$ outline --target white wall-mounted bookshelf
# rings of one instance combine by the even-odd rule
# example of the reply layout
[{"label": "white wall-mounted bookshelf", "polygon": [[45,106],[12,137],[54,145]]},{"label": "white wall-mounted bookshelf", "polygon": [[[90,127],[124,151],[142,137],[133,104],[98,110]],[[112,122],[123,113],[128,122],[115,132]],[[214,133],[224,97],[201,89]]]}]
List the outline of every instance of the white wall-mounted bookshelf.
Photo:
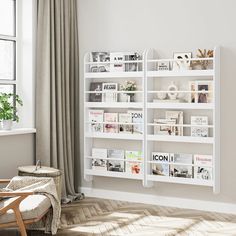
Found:
[{"label": "white wall-mounted bookshelf", "polygon": [[[159,59],[155,50],[147,50],[142,53],[142,59],[135,61],[125,61],[122,63],[139,63],[141,68],[137,71],[111,72],[90,72],[90,66],[96,63],[90,61],[90,53],[87,53],[84,58],[84,167],[84,171],[85,179],[90,181],[95,176],[104,176],[118,178],[124,178],[142,180],[143,186],[148,187],[153,186],[154,182],[160,182],[195,185],[212,187],[214,193],[219,193],[220,189],[220,47],[214,47],[214,56],[209,58],[192,58],[187,61],[202,61],[206,60],[211,62],[209,68],[205,69],[172,70],[160,71],[156,68],[159,62],[168,62],[170,65],[178,60],[171,59]],[[152,165],[159,163],[152,160],[152,152],[187,153],[187,154],[212,155],[212,178],[209,180],[194,178],[194,170],[197,166],[193,162],[187,166],[192,166],[193,172],[192,178],[188,178],[156,175],[152,174]],[[143,134],[107,133],[94,133],[89,131],[88,111],[91,109],[101,109],[107,112],[124,112],[130,109],[143,111]],[[143,152],[142,166],[143,169],[141,174],[132,174],[124,172],[102,171],[92,169],[91,163],[93,158],[91,154],[91,149],[94,148],[119,148],[127,150],[135,150]],[[89,95],[94,92],[89,90],[90,82],[114,82],[121,83],[127,80],[133,80],[138,84],[138,89],[134,92],[136,97],[135,102],[89,102]],[[175,111],[183,111],[184,117],[183,124],[174,124],[175,127],[180,127],[183,131],[182,136],[168,135],[162,135],[155,133],[155,129],[159,124],[155,123],[153,119],[160,118],[168,110]],[[193,93],[200,94],[200,91],[188,89],[190,81],[211,81],[211,90],[204,93],[211,94],[211,102],[204,103],[192,102],[189,98]],[[171,92],[166,88],[173,82],[178,85],[178,93],[181,98],[178,102],[169,100],[164,102],[158,99],[158,94]],[[191,136],[191,127],[208,128],[208,133],[207,137],[195,137]],[[208,116],[208,125],[192,125],[190,121],[192,116]],[[170,161],[168,165],[185,165],[185,163],[176,164]],[[117,97],[125,91],[117,91]],[[112,62],[102,62],[105,64],[112,64]],[[123,123],[116,122],[118,125]]]}]

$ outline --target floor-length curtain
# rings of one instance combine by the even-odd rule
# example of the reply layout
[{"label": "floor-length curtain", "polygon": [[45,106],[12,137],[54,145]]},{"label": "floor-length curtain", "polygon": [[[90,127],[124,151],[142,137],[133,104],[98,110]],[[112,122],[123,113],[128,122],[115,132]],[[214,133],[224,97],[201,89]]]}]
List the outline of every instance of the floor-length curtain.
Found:
[{"label": "floor-length curtain", "polygon": [[76,137],[75,122],[79,122],[76,118],[77,103],[79,98],[78,93],[79,66],[78,59],[78,37],[76,0],[38,0],[37,9],[37,42],[36,81],[36,126],[37,130],[36,141],[36,158],[41,160],[43,165],[48,165],[63,170],[62,186],[63,188],[63,197],[70,195],[75,195],[74,176],[75,178],[75,160],[77,147]]}]

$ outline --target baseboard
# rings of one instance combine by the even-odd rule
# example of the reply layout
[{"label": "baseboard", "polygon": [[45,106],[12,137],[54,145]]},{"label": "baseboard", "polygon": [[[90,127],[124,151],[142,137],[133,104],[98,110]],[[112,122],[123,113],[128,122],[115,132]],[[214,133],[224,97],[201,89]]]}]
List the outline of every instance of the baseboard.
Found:
[{"label": "baseboard", "polygon": [[219,202],[207,201],[191,199],[180,198],[160,196],[146,194],[115,191],[85,187],[81,187],[80,190],[82,192],[86,195],[84,196],[108,199],[124,201],[140,203],[157,205],[171,207],[178,207],[188,209],[217,212],[221,213],[236,214],[236,204],[234,204]]}]

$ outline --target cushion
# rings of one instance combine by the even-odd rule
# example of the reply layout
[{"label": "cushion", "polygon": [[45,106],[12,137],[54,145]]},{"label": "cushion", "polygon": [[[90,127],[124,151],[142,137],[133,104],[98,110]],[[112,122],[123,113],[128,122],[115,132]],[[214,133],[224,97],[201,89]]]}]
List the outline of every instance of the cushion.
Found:
[{"label": "cushion", "polygon": [[[20,211],[22,215],[23,220],[27,220],[37,218],[41,216],[51,207],[51,204],[50,199],[43,195],[30,195],[21,202],[20,207]],[[0,224],[14,222],[16,221],[15,216],[13,210],[9,210],[6,214],[0,215]],[[0,209],[5,206],[12,202],[15,198],[11,198],[0,201]]]}]

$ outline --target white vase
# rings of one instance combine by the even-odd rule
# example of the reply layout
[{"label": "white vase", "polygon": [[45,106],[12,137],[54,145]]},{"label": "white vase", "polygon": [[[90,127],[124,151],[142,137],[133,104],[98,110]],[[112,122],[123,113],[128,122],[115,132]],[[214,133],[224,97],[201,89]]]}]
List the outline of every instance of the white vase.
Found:
[{"label": "white vase", "polygon": [[13,123],[12,120],[4,120],[1,122],[1,126],[2,130],[11,130],[12,128]]}]

